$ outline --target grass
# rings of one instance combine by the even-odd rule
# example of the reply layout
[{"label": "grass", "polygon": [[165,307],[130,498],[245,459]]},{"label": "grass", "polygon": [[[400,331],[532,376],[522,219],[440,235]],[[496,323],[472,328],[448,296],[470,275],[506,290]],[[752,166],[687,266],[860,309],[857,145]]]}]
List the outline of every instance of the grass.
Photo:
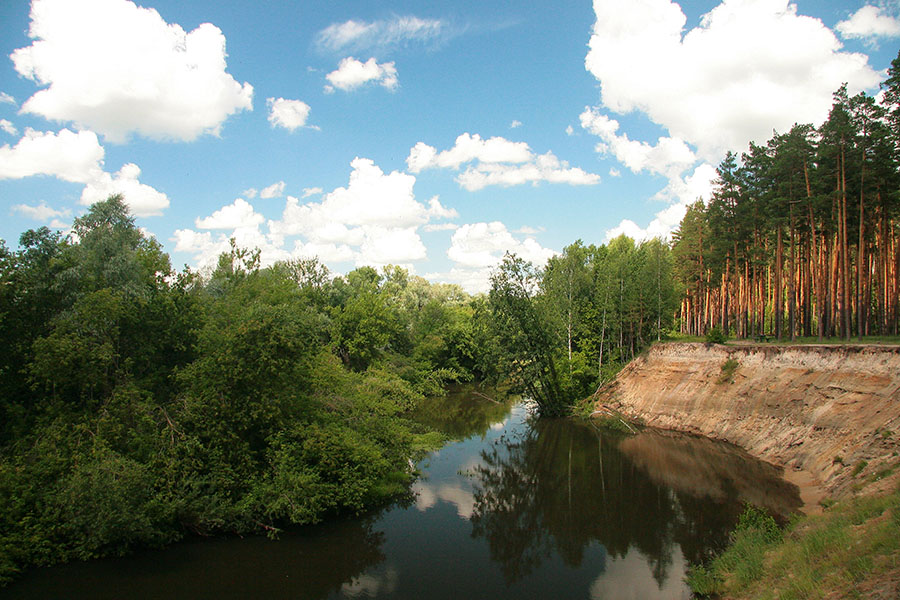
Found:
[{"label": "grass", "polygon": [[835,345],[900,345],[900,336],[866,336],[860,341],[858,337],[854,336],[849,340],[838,337],[825,337],[820,342],[817,336],[804,337],[798,336],[792,341],[788,335],[781,341],[775,340],[766,343],[774,345],[814,345],[818,344]]},{"label": "grass", "polygon": [[[887,345],[900,345],[900,336],[865,336],[861,343],[858,337],[854,336],[849,340],[837,337],[826,337],[820,342],[817,336],[803,337],[797,337],[792,341],[788,334],[782,341],[774,340],[767,342],[755,342],[752,336],[745,339],[731,338],[732,342],[747,342],[771,345],[814,345],[818,344],[839,345],[866,345],[870,344]],[[673,332],[668,334],[663,341],[668,342],[705,342],[706,338],[702,336],[694,336]]]},{"label": "grass", "polygon": [[708,565],[691,568],[687,581],[698,595],[707,596],[719,594],[734,598],[789,599],[830,598],[870,598],[873,589],[897,580],[900,575],[900,490],[886,495],[855,498],[831,504],[822,515],[806,516],[795,519],[781,535],[773,534],[765,514],[740,523],[732,535],[731,546]]},{"label": "grass", "polygon": [[721,372],[719,377],[716,382],[717,384],[732,383],[733,381],[733,376],[735,372],[740,365],[738,361],[732,358],[728,358],[721,366]]}]

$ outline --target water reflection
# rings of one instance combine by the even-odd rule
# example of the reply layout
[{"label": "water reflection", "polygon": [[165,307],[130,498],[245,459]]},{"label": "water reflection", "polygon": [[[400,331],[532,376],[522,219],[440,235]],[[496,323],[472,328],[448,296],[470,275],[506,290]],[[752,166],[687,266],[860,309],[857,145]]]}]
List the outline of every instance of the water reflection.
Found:
[{"label": "water reflection", "polygon": [[591,589],[606,589],[616,581],[613,574],[622,570],[634,571],[635,556],[639,555],[662,597],[673,597],[672,585],[683,591],[684,563],[706,559],[726,538],[742,507],[741,502],[752,502],[783,513],[800,507],[797,489],[781,481],[777,469],[754,460],[731,447],[703,439],[649,431],[633,438],[600,432],[587,425],[557,420],[541,420],[512,432],[481,452],[483,464],[473,469],[475,506],[472,517],[473,537],[486,539],[492,559],[499,564],[507,583],[513,583],[540,569],[549,556],[558,555],[570,569],[579,567],[590,548],[600,544],[606,553],[604,574]]},{"label": "water reflection", "polygon": [[371,590],[388,590],[390,582],[374,581],[367,573],[384,560],[384,533],[372,528],[378,516],[345,520],[285,533],[276,541],[261,537],[192,541],[175,545],[164,550],[144,552],[128,557],[62,565],[34,571],[29,576],[0,592],[2,598],[75,598],[108,599],[284,598],[307,599],[324,598],[335,594],[366,597]]},{"label": "water reflection", "polygon": [[0,593],[0,598],[262,598],[436,600],[474,597],[509,598],[615,598],[666,599],[690,597],[683,580],[687,563],[703,559],[726,539],[745,500],[783,513],[800,505],[796,489],[780,480],[776,469],[753,460],[735,448],[704,439],[650,430],[632,437],[599,432],[589,425],[570,421],[530,421],[522,404],[510,407],[461,391],[447,399],[433,401],[420,412],[420,419],[461,441],[448,444],[418,464],[423,476],[414,484],[412,502],[400,502],[374,515],[303,528],[274,540],[255,538],[192,542],[128,558],[64,565],[32,572]]},{"label": "water reflection", "polygon": [[470,519],[474,510],[475,500],[472,491],[459,483],[452,484],[446,483],[435,485],[423,480],[413,483],[412,490],[416,496],[415,505],[417,509],[423,512],[433,507],[440,501],[447,502],[455,506],[459,517],[466,520]]},{"label": "water reflection", "polygon": [[635,436],[622,440],[618,448],[629,460],[642,469],[659,485],[670,487],[683,494],[701,498],[709,498],[719,502],[737,500],[763,508],[778,516],[785,517],[799,509],[801,503],[794,486],[782,479],[783,470],[770,464],[754,459],[738,447],[708,439],[681,433],[657,430],[647,430]]},{"label": "water reflection", "polygon": [[460,440],[473,436],[484,437],[489,430],[503,430],[513,401],[489,390],[482,391],[470,385],[459,385],[451,388],[446,396],[429,398],[422,402],[413,415],[413,419],[443,433],[452,439]]}]

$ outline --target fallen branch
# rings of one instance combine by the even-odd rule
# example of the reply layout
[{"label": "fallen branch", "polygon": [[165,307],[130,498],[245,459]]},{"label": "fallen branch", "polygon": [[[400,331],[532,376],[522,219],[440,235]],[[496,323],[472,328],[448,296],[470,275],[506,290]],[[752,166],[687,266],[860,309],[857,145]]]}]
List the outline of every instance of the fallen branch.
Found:
[{"label": "fallen branch", "polygon": [[621,422],[624,425],[634,434],[639,433],[629,425],[621,416],[621,415],[609,408],[601,405],[600,409],[593,411],[590,415],[590,417],[594,417],[595,415],[600,414],[605,410],[606,411]]}]

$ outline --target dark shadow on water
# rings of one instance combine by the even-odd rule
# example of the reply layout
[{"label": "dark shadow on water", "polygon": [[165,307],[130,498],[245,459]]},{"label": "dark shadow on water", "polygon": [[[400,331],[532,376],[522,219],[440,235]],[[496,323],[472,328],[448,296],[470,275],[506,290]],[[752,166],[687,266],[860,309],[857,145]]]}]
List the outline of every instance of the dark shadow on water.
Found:
[{"label": "dark shadow on water", "polygon": [[385,559],[382,549],[385,535],[372,529],[377,516],[362,519],[349,519],[283,533],[277,541],[264,538],[190,540],[159,551],[144,551],[128,557],[62,565],[33,571],[28,577],[0,591],[0,598],[45,599],[67,598],[122,599],[272,598],[317,599],[341,592],[342,588]]},{"label": "dark shadow on water", "polygon": [[624,558],[631,549],[637,549],[647,560],[659,587],[663,587],[677,546],[685,559],[692,562],[704,560],[721,548],[746,501],[785,515],[801,506],[797,488],[783,481],[779,469],[755,460],[734,447],[701,438],[651,431],[630,438],[566,420],[541,420],[482,451],[483,465],[475,468],[475,506],[472,518],[473,536],[487,541],[492,559],[498,563],[509,584],[533,573],[551,554],[558,553],[569,567],[578,567],[591,544],[601,543],[609,558]]}]

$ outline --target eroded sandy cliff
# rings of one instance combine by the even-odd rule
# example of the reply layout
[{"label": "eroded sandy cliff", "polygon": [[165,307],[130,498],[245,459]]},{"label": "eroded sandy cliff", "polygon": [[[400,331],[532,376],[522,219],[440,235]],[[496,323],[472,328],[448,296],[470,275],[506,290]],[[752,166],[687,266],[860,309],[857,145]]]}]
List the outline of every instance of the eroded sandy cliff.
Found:
[{"label": "eroded sandy cliff", "polygon": [[[599,392],[597,402],[654,427],[691,432],[735,443],[758,457],[784,467],[794,481],[803,476],[826,493],[841,496],[853,488],[853,483],[868,479],[896,461],[900,446],[900,346],[817,346],[719,345],[673,343],[657,345],[625,367],[614,382]],[[730,359],[733,372],[722,368]]]}]

